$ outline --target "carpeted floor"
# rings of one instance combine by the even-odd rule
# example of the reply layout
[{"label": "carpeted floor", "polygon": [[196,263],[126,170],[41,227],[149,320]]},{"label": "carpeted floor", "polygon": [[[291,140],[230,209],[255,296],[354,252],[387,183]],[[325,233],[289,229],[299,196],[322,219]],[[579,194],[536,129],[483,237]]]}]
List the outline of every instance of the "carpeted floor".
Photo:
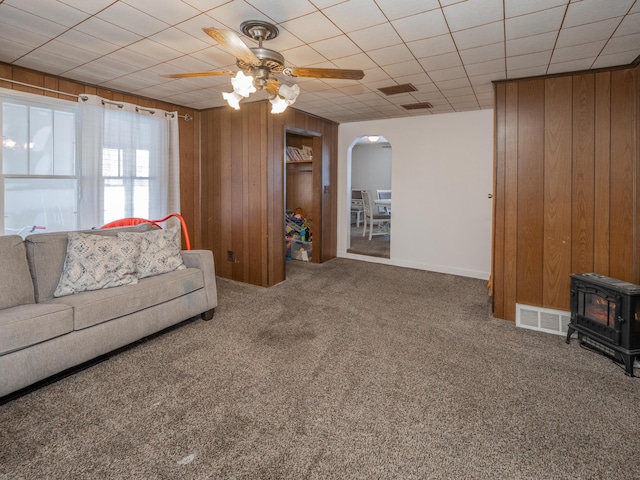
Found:
[{"label": "carpeted floor", "polygon": [[212,322],[194,321],[127,350],[99,364],[0,407],[0,479],[558,479],[640,479],[638,420],[640,416],[640,379],[626,377],[619,366],[573,342],[567,346],[562,337],[516,328],[513,323],[492,318],[485,281],[337,258],[322,265],[288,262],[288,281],[269,289],[219,279],[219,306]]}]

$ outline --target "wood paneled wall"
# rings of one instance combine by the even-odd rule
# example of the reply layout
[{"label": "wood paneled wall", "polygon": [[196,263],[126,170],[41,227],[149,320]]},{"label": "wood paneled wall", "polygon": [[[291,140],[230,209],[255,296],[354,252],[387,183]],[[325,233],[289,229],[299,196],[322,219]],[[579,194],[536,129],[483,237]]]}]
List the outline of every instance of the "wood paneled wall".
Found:
[{"label": "wood paneled wall", "polygon": [[263,286],[271,286],[285,280],[284,223],[284,163],[285,129],[290,128],[302,132],[313,132],[321,143],[314,147],[314,152],[322,151],[321,162],[314,162],[314,186],[321,194],[315,199],[314,212],[319,212],[317,221],[322,227],[321,231],[314,230],[313,256],[323,261],[336,257],[337,213],[337,195],[334,187],[337,183],[337,124],[290,109],[279,115],[270,114],[268,102],[244,103],[238,111],[225,107],[202,111],[202,247],[213,250],[218,276]]},{"label": "wood paneled wall", "polygon": [[[194,119],[190,121],[179,119],[180,163],[181,205],[181,213],[188,225],[192,248],[201,248],[200,227],[201,222],[200,205],[200,170],[199,165],[200,143],[200,113],[196,110],[143,97],[118,92],[69,80],[28,69],[0,63],[0,77],[11,80],[71,94],[71,95],[88,94],[98,95],[109,100],[131,103],[147,108],[156,108],[168,111],[177,111],[179,115],[190,114]],[[73,100],[72,97],[14,83],[0,80],[0,87],[51,97]]]},{"label": "wood paneled wall", "polygon": [[493,284],[493,308],[495,317],[515,320],[515,303],[565,310],[569,310],[570,273],[594,272],[640,284],[640,220],[637,209],[640,192],[638,185],[640,178],[638,142],[640,127],[639,67],[499,82],[495,86],[495,147]]}]

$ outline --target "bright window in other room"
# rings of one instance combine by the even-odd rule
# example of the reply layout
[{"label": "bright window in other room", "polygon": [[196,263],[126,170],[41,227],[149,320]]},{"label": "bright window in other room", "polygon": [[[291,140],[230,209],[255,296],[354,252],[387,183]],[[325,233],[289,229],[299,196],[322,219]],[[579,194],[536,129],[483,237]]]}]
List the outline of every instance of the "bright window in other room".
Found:
[{"label": "bright window in other room", "polygon": [[3,136],[1,155],[2,171],[0,177],[0,200],[2,204],[3,216],[0,222],[0,230],[5,234],[19,234],[24,237],[33,231],[49,231],[72,230],[76,228],[77,197],[76,124],[76,103],[44,97],[33,99],[17,95],[6,96],[0,95],[0,112]]}]

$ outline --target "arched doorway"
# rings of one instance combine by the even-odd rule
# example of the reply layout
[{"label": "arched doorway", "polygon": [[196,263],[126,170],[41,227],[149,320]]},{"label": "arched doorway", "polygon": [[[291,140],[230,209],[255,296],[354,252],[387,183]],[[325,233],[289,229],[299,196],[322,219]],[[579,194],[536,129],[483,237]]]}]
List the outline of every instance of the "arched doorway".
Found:
[{"label": "arched doorway", "polygon": [[[391,214],[392,150],[390,143],[383,136],[371,134],[359,137],[350,147],[348,167],[348,196],[350,208],[347,244],[347,253],[358,254],[383,258],[390,258],[391,221],[384,221],[376,222],[373,226],[373,235],[367,224],[365,232],[364,208],[360,206],[362,202],[360,193],[363,189],[368,193],[372,209],[374,214]],[[379,202],[379,197],[389,197],[387,203]]]}]

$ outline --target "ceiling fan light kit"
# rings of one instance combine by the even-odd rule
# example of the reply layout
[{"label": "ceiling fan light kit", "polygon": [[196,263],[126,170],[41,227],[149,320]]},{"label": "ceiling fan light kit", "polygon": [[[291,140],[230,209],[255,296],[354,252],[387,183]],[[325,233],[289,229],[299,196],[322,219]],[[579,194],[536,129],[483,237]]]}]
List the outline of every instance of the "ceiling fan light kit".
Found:
[{"label": "ceiling fan light kit", "polygon": [[294,78],[299,77],[359,80],[364,77],[364,72],[360,70],[286,67],[284,58],[279,52],[263,47],[263,41],[275,39],[280,32],[275,25],[261,20],[250,20],[242,23],[239,28],[243,33],[258,42],[258,47],[248,47],[234,31],[214,28],[203,28],[204,32],[217,42],[222,49],[236,57],[236,63],[240,70],[238,72],[218,71],[163,75],[168,78],[187,78],[207,76],[234,75],[231,80],[234,92],[225,92],[221,95],[233,109],[240,109],[239,102],[258,90],[267,90],[272,108],[271,113],[280,113],[295,102],[300,92],[300,86],[283,84],[276,78],[271,78],[270,75],[281,75]]}]

